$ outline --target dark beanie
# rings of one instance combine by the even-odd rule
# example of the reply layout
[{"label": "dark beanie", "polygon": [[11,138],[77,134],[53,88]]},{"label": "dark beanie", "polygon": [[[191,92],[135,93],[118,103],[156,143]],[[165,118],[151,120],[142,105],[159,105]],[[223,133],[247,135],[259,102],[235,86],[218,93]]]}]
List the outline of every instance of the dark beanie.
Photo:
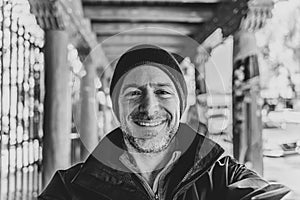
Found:
[{"label": "dark beanie", "polygon": [[113,110],[117,118],[119,119],[119,114],[118,101],[120,89],[122,85],[123,80],[125,76],[124,75],[136,67],[147,64],[157,67],[167,74],[175,85],[180,101],[180,116],[184,112],[187,102],[187,88],[185,80],[181,70],[179,64],[173,56],[165,50],[153,45],[144,45],[146,44],[136,46],[130,49],[121,56],[116,65],[112,78],[110,86],[110,94],[112,101]]}]

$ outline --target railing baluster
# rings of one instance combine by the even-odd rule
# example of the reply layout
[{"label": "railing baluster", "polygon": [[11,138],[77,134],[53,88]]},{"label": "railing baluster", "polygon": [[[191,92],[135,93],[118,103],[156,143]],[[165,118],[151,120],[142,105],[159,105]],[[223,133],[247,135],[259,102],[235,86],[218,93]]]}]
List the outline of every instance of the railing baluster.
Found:
[{"label": "railing baluster", "polygon": [[11,23],[10,27],[11,35],[11,66],[10,64],[11,70],[11,109],[10,114],[11,114],[10,118],[12,143],[14,152],[13,150],[12,158],[15,160],[12,160],[12,166],[11,170],[13,170],[13,177],[12,175],[13,185],[12,183],[13,189],[12,191],[13,195],[13,199],[18,199],[18,170],[17,166],[18,160],[18,155],[17,148],[18,150],[17,133],[17,105],[18,99],[17,76],[17,61],[18,57],[17,52],[18,54],[17,47],[17,35],[16,31],[17,27],[17,20],[16,13],[14,12],[16,4],[16,3],[12,2],[11,15]]},{"label": "railing baluster", "polygon": [[[4,164],[3,163],[3,153],[4,147],[3,149],[4,141],[3,143],[4,138],[3,133],[4,135],[3,128],[3,119],[2,121],[3,115],[3,92],[3,55],[1,52],[0,57],[0,98],[1,98],[0,101],[0,156],[1,154],[0,161],[0,183],[1,181],[0,188],[0,198],[3,199],[4,199],[3,192],[3,184],[2,177],[4,180],[3,171],[4,171],[3,168]],[[4,18],[3,11],[4,13],[4,8],[3,4],[4,4],[3,0],[0,0],[0,7],[1,11],[0,16],[1,35],[0,42],[0,49],[3,49],[3,39],[4,41],[3,32],[4,22]]]},{"label": "railing baluster", "polygon": [[11,143],[12,143],[11,118],[11,71],[12,57],[11,32],[11,14],[12,6],[11,1],[8,1],[6,5],[5,4],[6,8],[4,11],[5,16],[6,14],[5,23],[5,27],[4,32],[7,31],[6,35],[7,35],[5,42],[7,42],[7,47],[6,52],[4,48],[4,51],[7,55],[7,62],[5,62],[8,74],[8,76],[5,84],[7,88],[6,98],[7,114],[7,120],[8,132],[7,130],[8,136],[8,177],[7,188],[8,186],[7,193],[7,199],[11,199],[11,193],[13,182],[12,184],[13,177],[11,176],[12,162],[13,161],[12,156],[13,158]]}]

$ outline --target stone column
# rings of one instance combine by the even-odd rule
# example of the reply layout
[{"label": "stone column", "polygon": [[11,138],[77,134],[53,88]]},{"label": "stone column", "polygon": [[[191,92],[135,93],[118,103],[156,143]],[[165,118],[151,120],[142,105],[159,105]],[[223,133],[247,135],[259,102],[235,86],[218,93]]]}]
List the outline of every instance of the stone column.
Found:
[{"label": "stone column", "polygon": [[[67,63],[67,44],[71,43],[80,51],[84,51],[89,50],[81,55],[88,55],[91,49],[96,49],[94,52],[96,59],[87,59],[85,65],[87,74],[82,81],[82,111],[80,131],[84,134],[83,138],[86,138],[88,144],[94,142],[94,137],[90,137],[95,131],[95,126],[90,124],[96,124],[95,119],[90,114],[95,112],[95,107],[90,104],[90,97],[94,82],[93,76],[95,76],[94,66],[96,65],[94,61],[97,60],[102,64],[97,66],[103,67],[108,65],[107,60],[101,48],[95,48],[98,44],[95,33],[92,32],[89,20],[84,18],[82,8],[82,2],[79,0],[66,1],[52,0],[29,0],[31,11],[35,16],[39,25],[45,30],[46,36],[45,52],[46,74],[46,85],[45,108],[43,150],[43,183],[46,184],[54,171],[60,168],[66,168],[70,166],[70,150],[71,146],[70,142],[71,122],[71,94],[69,90],[69,78],[70,74],[69,67]],[[86,153],[81,157],[85,157]],[[91,128],[86,127],[91,125]]]},{"label": "stone column", "polygon": [[43,185],[45,186],[51,178],[56,170],[60,169],[64,169],[70,166],[70,151],[71,145],[70,141],[71,123],[71,107],[72,103],[71,98],[71,94],[70,77],[71,73],[68,67],[67,60],[67,54],[68,34],[63,30],[45,30],[45,91],[44,118],[43,156]]},{"label": "stone column", "polygon": [[208,110],[207,103],[207,91],[205,77],[205,65],[209,58],[209,56],[210,50],[207,49],[203,46],[199,46],[201,47],[198,47],[195,69],[195,83],[196,87],[195,91],[196,95],[196,108],[195,106],[198,116],[198,120],[199,122],[207,127],[208,126],[207,111]]},{"label": "stone column", "polygon": [[233,109],[233,148],[234,156],[239,162],[246,163],[251,168],[262,175],[263,173],[262,137],[261,104],[259,78],[259,71],[257,54],[258,52],[254,33],[264,25],[266,21],[266,19],[270,17],[270,11],[273,6],[273,2],[269,0],[264,0],[260,1],[256,0],[251,0],[249,3],[249,10],[246,16],[241,23],[240,30],[234,34],[233,65],[232,91]]},{"label": "stone column", "polygon": [[62,16],[58,9],[58,1],[56,0],[51,1],[45,0],[29,0],[31,11],[35,16],[39,25],[45,32],[45,43],[44,47],[45,61],[45,90],[44,111],[44,115],[43,132],[44,130],[42,156],[43,154],[42,167],[42,187],[46,186],[56,170],[70,167],[71,163],[71,138],[70,140],[72,114],[71,87],[71,72],[68,65],[67,56],[68,51],[67,46],[70,41],[69,34],[63,21]]},{"label": "stone column", "polygon": [[90,54],[85,59],[83,63],[84,67],[85,67],[86,75],[82,78],[81,82],[80,97],[81,101],[80,123],[79,131],[81,142],[81,158],[82,160],[86,159],[93,149],[97,144],[99,140],[98,134],[97,117],[98,107],[95,96],[96,92],[95,86],[96,70],[96,64]]},{"label": "stone column", "polygon": [[[262,149],[262,129],[260,88],[259,81],[259,74],[257,56],[254,52],[245,57],[234,60],[233,77],[233,147],[234,157],[240,162],[246,164],[257,172],[262,174],[263,170]],[[234,37],[234,55],[237,56],[238,52],[237,52],[239,41],[245,39],[242,34],[251,34],[253,37],[246,37],[248,40],[248,48],[250,44],[255,48],[255,39],[252,33],[239,32]],[[247,48],[246,43],[239,47]]]}]

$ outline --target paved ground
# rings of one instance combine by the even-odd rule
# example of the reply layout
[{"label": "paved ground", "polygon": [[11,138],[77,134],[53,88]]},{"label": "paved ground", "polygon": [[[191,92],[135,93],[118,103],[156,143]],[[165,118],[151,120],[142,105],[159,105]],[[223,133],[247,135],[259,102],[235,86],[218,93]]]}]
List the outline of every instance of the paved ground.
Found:
[{"label": "paved ground", "polygon": [[[277,158],[264,157],[264,177],[268,180],[273,180],[282,183],[288,187],[293,190],[290,194],[286,196],[285,200],[300,200],[300,153],[295,155],[291,155]],[[270,144],[275,146],[283,142],[286,142],[300,140],[300,124],[291,123],[287,123],[285,129],[277,128],[268,129],[264,129],[263,132],[264,144]]]},{"label": "paved ground", "polygon": [[[270,181],[274,181],[279,182],[289,187],[293,191],[284,197],[285,200],[300,200],[300,154],[295,154],[282,157],[264,157],[264,178]],[[281,149],[279,145],[285,142],[291,142],[295,141],[300,140],[300,113],[290,112],[272,112],[271,117],[273,122],[278,125],[278,122],[286,122],[281,124],[283,128],[265,128],[263,131],[263,142],[264,148],[268,148]],[[225,134],[226,135],[211,135],[211,138],[223,146],[226,154],[232,155],[232,145],[230,136]]]}]

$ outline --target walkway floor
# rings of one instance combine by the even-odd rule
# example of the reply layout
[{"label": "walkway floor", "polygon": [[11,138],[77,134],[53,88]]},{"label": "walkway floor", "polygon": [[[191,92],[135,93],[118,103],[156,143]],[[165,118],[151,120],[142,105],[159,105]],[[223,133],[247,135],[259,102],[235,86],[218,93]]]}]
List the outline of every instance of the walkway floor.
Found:
[{"label": "walkway floor", "polygon": [[[264,157],[264,178],[270,181],[275,181],[283,184],[290,188],[292,192],[285,196],[284,200],[300,200],[300,154],[296,154],[292,155],[288,155],[283,157]],[[284,124],[283,128],[273,128],[263,129],[263,143],[264,147],[272,147],[280,149],[279,145],[285,142],[290,142],[300,140],[300,123],[294,123],[294,122],[298,121],[300,122],[300,118],[293,113],[290,115],[285,113],[289,122],[293,121],[293,123],[289,123]],[[232,156],[232,145],[230,136],[226,135],[213,135],[212,139],[220,144],[225,148],[225,153]],[[277,117],[279,122],[282,117],[278,112],[278,116],[274,113],[273,117]]]},{"label": "walkway floor", "polygon": [[[286,200],[300,200],[300,154],[296,154],[294,155],[290,155],[282,157],[275,158],[269,157],[264,157],[264,177],[268,180],[273,180],[282,183],[290,188],[293,191],[285,197]],[[263,134],[264,140],[264,144],[266,143],[270,144],[277,145],[283,142],[287,142],[300,140],[300,124],[291,123],[287,123],[285,130],[280,128],[272,129],[264,129]]]}]

